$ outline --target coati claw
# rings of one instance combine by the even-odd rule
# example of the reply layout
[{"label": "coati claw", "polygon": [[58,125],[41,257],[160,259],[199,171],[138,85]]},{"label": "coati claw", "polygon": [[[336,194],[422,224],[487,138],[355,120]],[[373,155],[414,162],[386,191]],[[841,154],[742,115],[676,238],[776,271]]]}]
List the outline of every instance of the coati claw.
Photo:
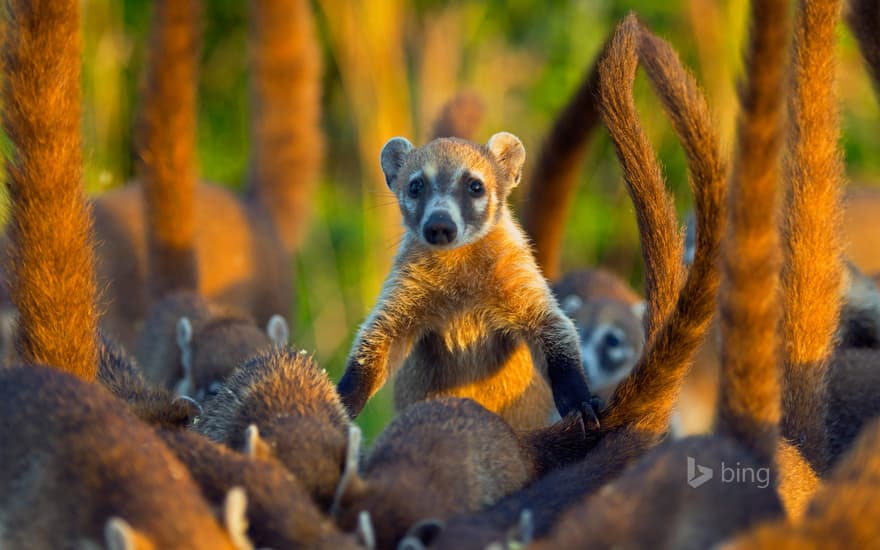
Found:
[{"label": "coati claw", "polygon": [[601,427],[597,411],[598,410],[602,410],[595,407],[594,402],[594,397],[588,402],[583,402],[580,407],[580,410],[586,427],[597,430]]}]

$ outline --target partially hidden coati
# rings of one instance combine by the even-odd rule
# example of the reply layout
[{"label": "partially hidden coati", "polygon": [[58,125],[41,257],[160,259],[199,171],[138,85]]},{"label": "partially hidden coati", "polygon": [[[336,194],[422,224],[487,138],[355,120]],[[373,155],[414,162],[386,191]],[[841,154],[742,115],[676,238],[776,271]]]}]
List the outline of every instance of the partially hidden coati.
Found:
[{"label": "partially hidden coati", "polygon": [[556,408],[561,416],[577,408],[593,423],[592,399],[581,364],[577,334],[570,319],[561,310],[537,266],[524,235],[505,204],[509,191],[519,183],[526,152],[519,138],[504,132],[493,135],[485,146],[454,138],[439,138],[417,149],[405,138],[392,138],[383,148],[379,159],[390,189],[396,194],[407,230],[376,305],[358,333],[339,387],[340,396],[352,417],[357,415],[368,399],[395,373],[395,404],[398,410],[423,399],[447,395],[471,398],[502,417],[518,430],[548,425]]}]

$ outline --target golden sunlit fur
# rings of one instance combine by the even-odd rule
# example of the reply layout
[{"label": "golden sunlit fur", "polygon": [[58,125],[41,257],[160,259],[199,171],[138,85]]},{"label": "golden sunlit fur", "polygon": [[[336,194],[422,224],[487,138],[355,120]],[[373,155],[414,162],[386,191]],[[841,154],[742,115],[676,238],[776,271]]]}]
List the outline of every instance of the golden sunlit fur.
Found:
[{"label": "golden sunlit fur", "polygon": [[72,1],[37,1],[15,0],[6,2],[7,23],[3,33],[3,126],[13,148],[6,161],[8,195],[10,200],[9,251],[9,294],[19,313],[20,339],[18,343],[21,356],[27,362],[48,364],[86,380],[94,380],[97,368],[97,319],[91,222],[82,184],[82,158],[80,140],[80,43],[78,2]]},{"label": "golden sunlit fur", "polygon": [[150,44],[146,66],[146,84],[137,132],[139,171],[144,184],[147,233],[148,293],[154,302],[174,290],[194,290],[197,286],[198,276],[194,246],[196,230],[195,220],[196,150],[196,90],[198,82],[200,4],[198,0],[155,1]]},{"label": "golden sunlit fur", "polygon": [[803,455],[822,471],[828,464],[824,420],[827,400],[826,371],[834,350],[840,317],[842,288],[845,273],[842,238],[840,233],[841,203],[845,179],[837,111],[837,97],[834,90],[836,26],[839,17],[840,1],[803,1],[800,6],[794,37],[793,87],[789,96],[790,119],[787,151],[784,164],[786,179],[789,186],[784,230],[787,255],[783,272],[785,367],[783,401],[783,436],[794,442]]}]

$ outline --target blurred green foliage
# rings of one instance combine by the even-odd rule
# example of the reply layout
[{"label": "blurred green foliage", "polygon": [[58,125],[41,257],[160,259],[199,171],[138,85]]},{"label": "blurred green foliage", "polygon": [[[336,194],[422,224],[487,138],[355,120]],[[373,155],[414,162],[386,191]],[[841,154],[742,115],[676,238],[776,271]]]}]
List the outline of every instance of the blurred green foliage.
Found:
[{"label": "blurred green foliage", "polygon": [[[392,128],[386,137],[403,133],[422,140],[444,93],[467,87],[482,94],[489,107],[479,140],[503,129],[518,134],[534,156],[555,115],[579,83],[613,24],[632,9],[656,32],[671,41],[706,89],[725,145],[729,149],[735,118],[735,85],[744,34],[746,0],[636,0],[506,1],[372,0],[366,9],[396,10],[400,17],[377,23],[403,27],[386,29],[393,47],[403,50],[404,67],[378,66],[376,79],[386,77],[381,71],[404,71],[411,104],[396,106],[413,119],[413,128]],[[345,6],[345,0],[315,2],[325,61],[323,110],[327,148],[324,175],[315,198],[312,231],[296,263],[297,302],[291,306],[294,344],[314,352],[321,363],[338,378],[354,332],[375,299],[378,288],[360,282],[384,277],[366,258],[393,254],[395,242],[387,237],[384,250],[375,250],[369,235],[381,215],[394,215],[393,197],[371,184],[363,169],[379,157],[361,158],[358,146],[363,127],[358,129],[352,99],[360,90],[344,88],[343,77],[347,70],[329,38],[336,22],[327,15],[327,5]],[[151,7],[146,0],[84,0],[84,124],[87,188],[95,194],[133,178],[132,123],[136,110]],[[199,148],[201,177],[217,184],[237,188],[243,180],[249,153],[247,90],[247,4],[238,0],[206,0],[199,96]],[[642,283],[635,223],[610,143],[603,132],[593,144],[584,165],[577,200],[567,224],[565,266],[606,265],[639,287]],[[870,180],[880,167],[878,154],[877,105],[851,36],[841,28],[841,91],[847,161],[853,180]],[[682,212],[690,204],[684,156],[647,84],[639,77],[636,102]],[[368,436],[375,434],[391,414],[387,387],[367,408],[360,420]],[[444,48],[446,67],[430,63],[430,48]]]}]

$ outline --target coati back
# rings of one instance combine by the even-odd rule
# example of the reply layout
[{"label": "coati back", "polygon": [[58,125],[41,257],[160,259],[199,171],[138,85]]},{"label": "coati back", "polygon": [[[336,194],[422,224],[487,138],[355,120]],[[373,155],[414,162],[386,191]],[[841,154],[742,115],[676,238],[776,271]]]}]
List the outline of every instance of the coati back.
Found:
[{"label": "coati back", "polygon": [[644,331],[642,325],[642,315],[644,303],[622,280],[610,272],[600,269],[583,269],[570,272],[551,287],[564,312],[571,317],[579,333],[582,361],[591,387],[602,399],[607,399],[618,382],[627,375],[640,357],[644,347]]},{"label": "coati back", "polygon": [[206,498],[215,505],[221,503],[231,487],[242,487],[247,495],[248,503],[247,514],[248,536],[256,547],[333,549],[360,548],[351,536],[343,535],[327,517],[320,513],[299,480],[274,460],[244,455],[228,449],[192,432],[184,430],[158,430],[159,437],[186,467]]},{"label": "coati back", "polygon": [[78,4],[72,0],[34,2],[14,0],[7,3],[3,40],[3,80],[2,93],[3,129],[12,146],[5,163],[7,191],[10,203],[8,276],[10,298],[19,312],[19,352],[25,362],[50,364],[90,382],[96,376],[98,353],[96,342],[97,327],[96,290],[94,278],[94,257],[91,249],[92,227],[82,185],[82,159],[80,139],[80,44]]},{"label": "coati back", "polygon": [[[38,364],[0,369],[0,410],[5,420],[0,427],[0,490],[5,497],[0,505],[0,546],[12,548],[56,548],[106,544],[112,548],[146,549],[170,548],[243,549],[247,546],[234,546],[229,534],[222,529],[185,468],[146,425],[140,423],[102,389]],[[243,526],[240,516],[236,521],[233,537],[241,541]]]},{"label": "coati back", "polygon": [[395,405],[399,411],[420,400],[441,396],[469,397],[506,419],[516,430],[547,426],[555,407],[562,416],[578,408],[592,421],[591,397],[580,362],[577,334],[571,321],[563,314],[533,259],[529,245],[505,203],[509,191],[519,183],[526,150],[513,134],[497,133],[483,146],[454,138],[440,138],[417,149],[405,138],[394,138],[384,145],[380,159],[389,187],[397,197],[407,230],[376,306],[356,336],[339,389],[344,404],[354,417],[391,375],[395,374]]},{"label": "coati back", "polygon": [[[255,445],[275,457],[296,476],[324,510],[329,509],[343,469],[348,443],[349,418],[327,374],[318,368],[308,355],[288,348],[275,348],[241,366],[223,385],[218,393],[204,404],[204,416],[193,428],[198,432],[237,451]],[[246,432],[252,424],[258,430],[246,437]]]},{"label": "coati back", "polygon": [[499,417],[470,399],[444,397],[413,404],[391,422],[379,436],[362,467],[363,477],[352,481],[341,500],[339,523],[344,528],[353,528],[359,511],[368,510],[374,520],[378,548],[394,548],[412,526],[423,520],[441,521],[454,514],[478,510],[513,492],[552,468],[581,458],[586,452],[583,421],[575,412],[556,425],[526,434],[517,434]]},{"label": "coati back", "polygon": [[[600,108],[616,146],[639,218],[646,222],[639,225],[643,243],[653,243],[677,233],[675,212],[665,195],[653,151],[643,132],[632,99],[632,86],[639,58],[671,117],[688,154],[698,215],[707,222],[699,236],[695,264],[679,294],[669,302],[663,293],[652,301],[657,305],[645,313],[655,317],[646,325],[659,327],[630,376],[618,387],[606,410],[600,412],[600,429],[587,432],[588,440],[594,445],[584,460],[553,472],[478,514],[451,519],[431,547],[458,548],[462,539],[475,548],[506,539],[510,529],[516,526],[525,510],[530,511],[533,535],[539,537],[547,536],[562,513],[595,492],[656,445],[667,430],[678,387],[714,309],[718,276],[717,263],[726,173],[704,97],[669,45],[642,32],[634,16],[630,16],[618,27],[600,63]],[[680,243],[643,251],[652,261],[647,263],[673,272],[656,271],[652,276],[661,281],[675,276],[681,268]],[[621,400],[617,394],[637,376],[643,379]],[[663,253],[671,255],[661,262],[651,255]],[[671,306],[672,312],[660,317]]]}]

